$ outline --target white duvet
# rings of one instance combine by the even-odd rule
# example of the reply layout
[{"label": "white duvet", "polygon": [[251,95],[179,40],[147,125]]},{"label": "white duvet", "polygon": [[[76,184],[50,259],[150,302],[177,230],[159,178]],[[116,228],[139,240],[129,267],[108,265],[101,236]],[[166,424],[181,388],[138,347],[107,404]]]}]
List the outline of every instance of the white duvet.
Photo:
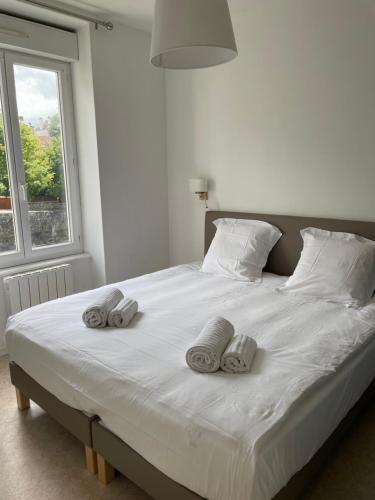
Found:
[{"label": "white duvet", "polygon": [[[348,309],[336,304],[315,302],[274,291],[286,279],[266,274],[262,284],[244,283],[199,272],[199,265],[192,264],[172,268],[118,284],[123,293],[138,301],[140,311],[128,329],[89,330],[81,322],[82,312],[99,292],[95,290],[44,304],[22,312],[11,318],[8,323],[7,340],[10,357],[46,388],[67,404],[89,413],[99,415],[106,426],[165,474],[205,498],[216,500],[270,500],[296,470],[288,470],[279,475],[261,454],[270,434],[277,432],[296,404],[336,371],[343,362],[371,340],[375,329],[375,303],[360,310]],[[214,315],[221,315],[233,323],[237,333],[247,334],[255,338],[259,347],[250,374],[230,375],[224,373],[200,374],[192,371],[185,365],[185,352],[207,320]]]}]

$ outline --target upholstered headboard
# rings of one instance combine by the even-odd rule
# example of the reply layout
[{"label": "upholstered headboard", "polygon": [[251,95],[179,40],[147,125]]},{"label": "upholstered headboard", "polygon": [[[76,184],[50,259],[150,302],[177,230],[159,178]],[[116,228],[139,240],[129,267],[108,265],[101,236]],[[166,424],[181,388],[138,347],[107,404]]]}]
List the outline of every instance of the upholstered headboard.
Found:
[{"label": "upholstered headboard", "polygon": [[307,227],[315,227],[327,230],[354,233],[375,241],[375,222],[353,221],[334,219],[289,216],[231,212],[217,211],[206,211],[205,230],[205,253],[206,253],[213,238],[216,231],[213,221],[220,218],[226,218],[251,219],[265,221],[278,227],[282,231],[283,235],[270,253],[268,261],[265,270],[266,271],[281,275],[292,275],[299,258],[302,248],[302,239],[300,235],[300,230]]}]

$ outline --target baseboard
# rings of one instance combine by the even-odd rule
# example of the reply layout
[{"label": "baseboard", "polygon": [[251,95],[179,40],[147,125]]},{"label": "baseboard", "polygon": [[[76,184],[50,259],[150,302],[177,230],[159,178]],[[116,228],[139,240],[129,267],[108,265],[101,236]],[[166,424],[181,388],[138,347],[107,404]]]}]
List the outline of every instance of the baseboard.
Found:
[{"label": "baseboard", "polygon": [[3,348],[0,348],[0,357],[7,355],[7,350],[4,346]]}]

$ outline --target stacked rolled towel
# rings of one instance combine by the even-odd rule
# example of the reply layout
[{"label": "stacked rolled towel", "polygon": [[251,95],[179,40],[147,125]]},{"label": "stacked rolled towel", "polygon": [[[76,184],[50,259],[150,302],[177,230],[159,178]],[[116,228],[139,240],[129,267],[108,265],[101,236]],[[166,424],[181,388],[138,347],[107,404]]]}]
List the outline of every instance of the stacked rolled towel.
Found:
[{"label": "stacked rolled towel", "polygon": [[222,356],[221,361],[221,369],[226,372],[234,374],[237,373],[249,373],[257,348],[257,344],[255,340],[245,335],[236,335],[231,339]]},{"label": "stacked rolled towel", "polygon": [[119,289],[115,288],[110,288],[105,290],[102,296],[93,304],[86,308],[82,316],[83,321],[88,328],[104,328],[107,324],[108,317],[111,310],[115,308],[124,297],[122,293]]},{"label": "stacked rolled towel", "polygon": [[228,344],[234,335],[234,326],[228,321],[221,317],[214,317],[207,322],[194,343],[188,350],[186,354],[186,361],[189,367],[196,371],[203,373],[211,373],[217,371],[220,366],[221,358]]},{"label": "stacked rolled towel", "polygon": [[114,327],[123,328],[127,326],[138,311],[138,304],[135,300],[128,298],[124,298],[109,312],[108,319],[108,326]]}]

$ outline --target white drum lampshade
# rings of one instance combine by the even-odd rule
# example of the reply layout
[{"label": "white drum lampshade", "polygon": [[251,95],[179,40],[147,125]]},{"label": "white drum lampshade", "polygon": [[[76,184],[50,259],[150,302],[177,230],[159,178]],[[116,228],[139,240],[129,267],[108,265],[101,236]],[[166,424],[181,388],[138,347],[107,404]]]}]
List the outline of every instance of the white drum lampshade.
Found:
[{"label": "white drum lampshade", "polygon": [[207,179],[201,178],[194,178],[189,180],[189,189],[191,193],[202,193],[207,192],[208,188],[208,183]]},{"label": "white drum lampshade", "polygon": [[155,7],[150,60],[153,65],[157,67],[172,69],[188,69],[208,67],[228,62],[237,56],[237,49],[227,0],[156,0]]}]

